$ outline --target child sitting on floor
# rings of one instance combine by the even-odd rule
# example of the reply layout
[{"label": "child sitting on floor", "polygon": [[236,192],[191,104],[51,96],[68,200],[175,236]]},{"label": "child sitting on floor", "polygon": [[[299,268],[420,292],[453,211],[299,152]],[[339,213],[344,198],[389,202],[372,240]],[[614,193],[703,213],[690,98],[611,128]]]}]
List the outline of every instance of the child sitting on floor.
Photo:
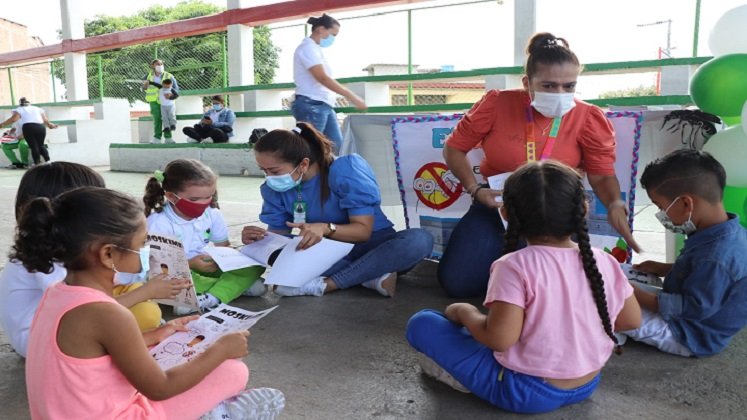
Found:
[{"label": "child sitting on floor", "polygon": [[[522,413],[537,413],[551,411],[589,398],[599,384],[601,371],[618,342],[612,330],[635,328],[640,324],[640,311],[632,290],[619,265],[613,257],[591,246],[585,217],[588,207],[581,178],[573,169],[553,160],[525,164],[508,178],[503,191],[504,207],[499,211],[508,222],[504,255],[493,263],[484,305],[489,309],[486,316],[469,303],[456,303],[448,306],[444,313],[428,310],[420,311],[409,320],[406,337],[414,348],[423,354],[421,365],[424,372],[464,392],[471,392],[504,410]],[[520,238],[526,240],[527,247],[516,251]],[[570,239],[575,233],[578,244]]]},{"label": "child sitting on floor", "polygon": [[647,165],[641,177],[641,184],[654,204],[660,209],[656,216],[665,228],[675,233],[688,235],[683,249],[673,265],[646,260],[633,268],[665,277],[662,290],[656,291],[634,283],[635,295],[643,309],[643,321],[640,328],[622,332],[629,337],[656,347],[662,351],[682,356],[706,356],[720,353],[747,322],[747,232],[740,224],[736,215],[727,213],[722,202],[726,176],[723,166],[706,152],[690,150],[678,150]]}]

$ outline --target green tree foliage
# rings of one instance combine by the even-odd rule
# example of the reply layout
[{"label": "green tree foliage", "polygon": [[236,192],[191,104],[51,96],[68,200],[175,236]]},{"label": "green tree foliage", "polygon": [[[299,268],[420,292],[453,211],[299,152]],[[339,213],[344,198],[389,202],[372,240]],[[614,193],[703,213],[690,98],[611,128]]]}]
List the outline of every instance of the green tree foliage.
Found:
[{"label": "green tree foliage", "polygon": [[653,96],[657,96],[656,87],[652,85],[648,86],[639,85],[638,87],[616,90],[611,91],[607,91],[600,93],[599,98],[602,99],[628,97]]},{"label": "green tree foliage", "polygon": [[[100,97],[101,89],[99,75],[99,66],[102,74],[104,96],[126,98],[131,102],[144,99],[144,94],[138,81],[144,79],[149,69],[148,65],[156,57],[164,62],[166,70],[174,75],[181,89],[207,89],[220,88],[228,85],[224,71],[224,59],[225,31],[208,34],[160,41],[87,55],[87,70],[90,99]],[[154,5],[131,16],[107,16],[99,15],[85,22],[84,26],[86,38],[94,36],[219,13],[222,8],[197,0],[186,0],[172,7]],[[279,50],[272,42],[270,29],[266,26],[254,27],[255,84],[272,84],[278,66]],[[55,75],[65,84],[64,64],[61,59],[55,61]]]}]

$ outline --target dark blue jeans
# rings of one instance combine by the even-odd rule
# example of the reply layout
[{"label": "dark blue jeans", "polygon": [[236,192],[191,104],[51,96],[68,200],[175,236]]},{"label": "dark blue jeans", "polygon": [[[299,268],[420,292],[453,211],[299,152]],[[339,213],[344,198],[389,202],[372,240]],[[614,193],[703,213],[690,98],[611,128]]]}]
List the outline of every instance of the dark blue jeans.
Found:
[{"label": "dark blue jeans", "polygon": [[486,294],[491,264],[503,254],[505,230],[497,210],[488,208],[474,201],[469,210],[456,225],[450,236],[448,244],[439,263],[438,272],[438,280],[448,295],[455,298],[482,297]]},{"label": "dark blue jeans", "polygon": [[297,122],[306,122],[311,124],[319,131],[335,144],[336,154],[341,148],[343,139],[336,114],[331,106],[324,102],[315,100],[302,95],[296,95],[295,99],[291,106],[292,114]]},{"label": "dark blue jeans", "polygon": [[441,313],[433,310],[422,310],[414,315],[408,322],[406,336],[413,348],[429,357],[477,396],[505,410],[520,413],[539,413],[551,411],[566,405],[573,404],[584,400],[591,396],[599,384],[600,375],[580,387],[573,389],[560,389],[546,382],[541,378],[506,369],[497,362],[491,349],[476,340],[465,328],[450,321]]},{"label": "dark blue jeans", "polygon": [[330,277],[340,289],[352,287],[381,276],[386,273],[407,271],[431,253],[433,245],[433,238],[431,234],[420,228],[408,229],[398,232],[391,228],[372,232],[371,238],[365,242],[356,244],[348,255],[334,265],[321,276]]}]

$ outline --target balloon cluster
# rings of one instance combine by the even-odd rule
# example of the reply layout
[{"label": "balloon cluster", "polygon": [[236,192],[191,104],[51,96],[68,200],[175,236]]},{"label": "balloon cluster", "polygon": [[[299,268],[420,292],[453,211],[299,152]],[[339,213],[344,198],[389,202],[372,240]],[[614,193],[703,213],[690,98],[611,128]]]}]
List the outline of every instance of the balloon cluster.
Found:
[{"label": "balloon cluster", "polygon": [[690,83],[690,93],[694,103],[703,111],[719,116],[729,127],[711,137],[702,149],[712,154],[724,166],[727,176],[727,186],[724,193],[724,205],[728,211],[738,214],[743,225],[747,228],[747,124],[747,99],[747,5],[742,5],[728,11],[721,16],[710,33],[709,46],[714,58],[701,65],[693,76]]}]

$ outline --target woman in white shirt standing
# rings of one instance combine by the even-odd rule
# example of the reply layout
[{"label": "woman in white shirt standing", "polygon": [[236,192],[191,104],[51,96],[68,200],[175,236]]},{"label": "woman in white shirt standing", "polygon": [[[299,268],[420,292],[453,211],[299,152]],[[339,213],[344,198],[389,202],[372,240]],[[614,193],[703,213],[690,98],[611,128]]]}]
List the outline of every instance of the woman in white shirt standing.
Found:
[{"label": "woman in white shirt standing", "polygon": [[50,122],[42,109],[38,107],[30,105],[30,103],[25,97],[21,97],[19,101],[20,106],[12,111],[12,115],[2,123],[0,123],[0,127],[14,123],[20,120],[20,124],[22,128],[23,135],[31,151],[33,160],[35,165],[39,164],[42,156],[46,162],[50,162],[50,158],[47,150],[44,146],[46,135],[46,127],[53,129],[59,127],[55,124]]},{"label": "woman in white shirt standing", "polygon": [[313,26],[311,35],[303,40],[294,52],[294,81],[296,85],[295,98],[291,108],[293,115],[297,122],[306,122],[311,124],[335,144],[338,152],[342,144],[342,136],[334,109],[337,94],[347,98],[357,109],[364,110],[368,107],[361,98],[332,78],[330,68],[323,54],[322,49],[331,46],[339,32],[340,26],[339,22],[330,16],[325,14],[320,17],[312,17],[308,19],[307,23]]}]

